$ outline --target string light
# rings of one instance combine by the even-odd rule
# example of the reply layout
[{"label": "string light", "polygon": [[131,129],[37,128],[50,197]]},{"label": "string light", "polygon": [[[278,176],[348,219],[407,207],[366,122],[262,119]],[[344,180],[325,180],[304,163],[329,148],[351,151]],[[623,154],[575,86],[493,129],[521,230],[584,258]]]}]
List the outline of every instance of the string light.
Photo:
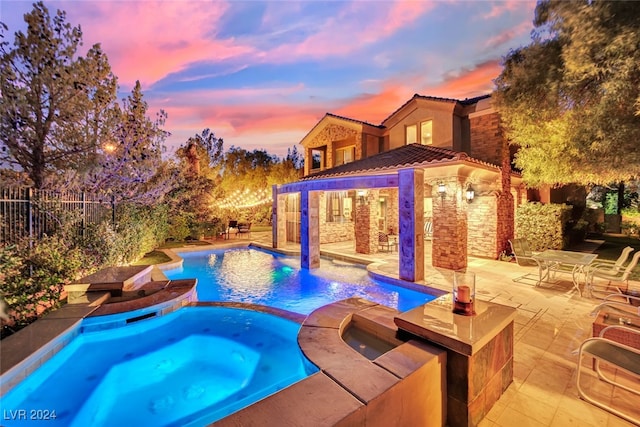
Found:
[{"label": "string light", "polygon": [[252,192],[248,189],[237,190],[227,197],[226,197],[222,203],[217,205],[221,208],[248,208],[268,203],[272,203],[272,196],[271,191],[264,189]]}]

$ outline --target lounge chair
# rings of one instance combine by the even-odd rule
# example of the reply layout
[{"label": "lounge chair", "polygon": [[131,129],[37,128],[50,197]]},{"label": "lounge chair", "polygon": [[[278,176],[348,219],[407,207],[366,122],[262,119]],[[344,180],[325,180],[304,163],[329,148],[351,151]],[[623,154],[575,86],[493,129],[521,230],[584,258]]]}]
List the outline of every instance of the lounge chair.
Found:
[{"label": "lounge chair", "polygon": [[[519,266],[528,267],[538,267],[538,277],[534,284],[539,285],[542,280],[543,272],[550,267],[533,256],[537,253],[530,250],[527,240],[522,238],[516,238],[509,240],[509,242],[517,263]],[[535,280],[532,276],[533,273],[528,273],[513,279],[514,282],[520,282],[524,280]]]},{"label": "lounge chair", "polygon": [[622,270],[612,273],[605,270],[597,269],[590,271],[588,275],[590,279],[587,283],[590,295],[592,295],[594,290],[598,291],[595,285],[595,279],[600,279],[607,280],[607,285],[602,287],[604,291],[610,291],[609,286],[612,282],[618,282],[625,285],[623,286],[616,286],[615,289],[622,293],[621,288],[628,288],[628,277],[637,265],[640,258],[640,251],[637,251],[628,265]]},{"label": "lounge chair", "polygon": [[398,245],[396,240],[390,238],[388,234],[379,231],[378,236],[378,246],[380,250],[388,252],[392,252],[394,248],[395,248],[397,252]]},{"label": "lounge chair", "polygon": [[[635,334],[640,335],[640,330],[622,325],[612,325],[603,328],[598,337],[588,338],[580,346],[578,352],[576,383],[580,398],[636,425],[640,425],[640,419],[613,407],[615,403],[611,401],[610,393],[598,395],[594,393],[588,395],[583,388],[581,382],[583,370],[592,370],[591,365],[581,363],[583,356],[589,356],[593,358],[594,362],[593,368],[595,369],[598,379],[634,394],[640,396],[640,350],[616,341],[603,337],[608,332],[616,332],[632,336]],[[610,374],[606,375],[601,368],[601,361],[606,364]],[[590,391],[596,387],[590,386]],[[615,372],[610,370],[616,368]]]}]

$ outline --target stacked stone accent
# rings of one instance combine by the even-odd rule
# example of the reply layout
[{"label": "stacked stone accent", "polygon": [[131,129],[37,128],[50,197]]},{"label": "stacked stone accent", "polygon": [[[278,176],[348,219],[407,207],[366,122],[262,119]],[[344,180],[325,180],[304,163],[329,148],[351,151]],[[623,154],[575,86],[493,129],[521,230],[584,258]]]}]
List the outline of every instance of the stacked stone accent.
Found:
[{"label": "stacked stone accent", "polygon": [[502,147],[504,139],[500,130],[500,121],[498,112],[482,115],[470,118],[470,151],[469,155],[473,158],[481,160],[496,165],[502,165]]},{"label": "stacked stone accent", "polygon": [[327,222],[326,192],[321,192],[319,201],[320,205],[319,219],[320,223],[320,244],[350,241],[354,239],[354,221],[341,223],[333,222]]},{"label": "stacked stone accent", "polygon": [[377,203],[379,190],[370,190],[365,198],[364,203],[357,197],[355,212],[355,231],[356,253],[369,254],[373,254],[378,252],[378,235],[377,216],[376,209],[372,208],[373,203]]},{"label": "stacked stone accent", "polygon": [[274,248],[283,247],[286,242],[286,194],[279,195],[277,192],[277,187],[275,184],[272,188],[272,198],[273,202],[272,209],[272,245]]},{"label": "stacked stone accent", "polygon": [[467,236],[468,232],[467,217],[467,202],[462,200],[463,189],[456,176],[443,181],[447,187],[447,193],[443,199],[437,192],[438,186],[434,185],[432,190],[433,204],[433,227],[434,231],[432,249],[432,266],[454,270],[466,269],[467,263]]},{"label": "stacked stone accent", "polygon": [[514,198],[511,192],[511,162],[508,144],[504,139],[501,148],[502,157],[501,170],[501,191],[497,200],[497,217],[496,244],[496,258],[503,251],[509,251],[509,245],[508,241],[514,237],[515,225],[515,207]]},{"label": "stacked stone accent", "polygon": [[495,196],[491,195],[485,196],[476,196],[472,202],[467,207],[468,238],[468,254],[472,256],[479,257],[496,258],[496,232],[498,225],[496,220],[497,210],[497,205]]},{"label": "stacked stone accent", "polygon": [[[307,153],[304,159],[311,159],[311,150],[320,147],[326,147],[325,169],[333,167],[333,142],[352,138],[355,146],[355,159],[362,159],[362,132],[335,124],[330,124],[325,127],[310,143],[306,145]],[[310,174],[310,161],[305,161],[304,168],[305,175]]]}]

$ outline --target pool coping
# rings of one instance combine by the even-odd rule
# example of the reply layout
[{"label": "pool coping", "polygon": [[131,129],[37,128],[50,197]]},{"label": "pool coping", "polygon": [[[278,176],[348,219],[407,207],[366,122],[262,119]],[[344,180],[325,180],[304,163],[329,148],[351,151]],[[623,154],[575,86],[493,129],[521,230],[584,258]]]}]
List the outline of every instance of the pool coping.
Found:
[{"label": "pool coping", "polygon": [[[82,331],[82,319],[89,318],[107,317],[125,312],[133,319],[139,317],[141,321],[151,312],[154,316],[167,314],[185,306],[222,306],[247,309],[272,314],[295,322],[302,325],[308,320],[308,316],[264,305],[235,302],[197,302],[191,298],[195,291],[195,279],[190,279],[194,282],[193,286],[181,286],[183,291],[171,295],[171,298],[161,298],[163,290],[136,300],[112,303],[111,309],[100,309],[107,306],[102,304],[109,297],[108,292],[91,301],[74,304],[67,304],[3,340],[0,352],[3,364],[0,368],[0,398],[16,385],[58,352]],[[295,255],[294,251],[284,251],[247,242],[234,242],[220,246],[191,246],[162,250],[170,257],[170,261],[155,266],[151,269],[150,281],[166,281],[168,286],[173,282],[165,276],[163,271],[182,266],[183,260],[175,251],[191,252],[249,247],[289,256]],[[427,288],[437,293],[437,289],[389,277],[376,271],[376,266],[380,263],[361,260],[357,264],[365,264],[369,275],[377,279],[404,287],[423,291]],[[370,362],[352,349],[339,337],[337,338],[360,359]],[[328,257],[344,261],[353,262],[352,257]],[[114,327],[118,324],[131,319],[120,319],[108,327]],[[335,382],[345,390],[341,383],[329,374],[330,381]],[[320,368],[323,375],[327,375],[328,370]],[[355,395],[359,402],[364,397]],[[380,304],[370,302],[374,307]],[[352,391],[347,389],[350,395],[354,395]],[[153,304],[144,305],[147,301]]]}]

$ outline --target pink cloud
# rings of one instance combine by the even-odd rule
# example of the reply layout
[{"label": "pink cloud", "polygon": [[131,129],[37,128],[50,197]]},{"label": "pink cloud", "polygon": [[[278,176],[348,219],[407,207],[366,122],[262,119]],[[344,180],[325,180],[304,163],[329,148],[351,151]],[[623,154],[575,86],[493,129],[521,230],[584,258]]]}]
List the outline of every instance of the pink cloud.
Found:
[{"label": "pink cloud", "polygon": [[[183,70],[190,64],[200,61],[220,61],[253,53],[254,47],[239,44],[233,39],[216,40],[211,34],[227,8],[226,2],[183,2],[134,1],[130,2],[100,2],[74,3],[72,10],[74,14],[74,21],[82,22],[85,44],[101,43],[108,56],[114,72],[122,83],[130,86],[136,79],[149,84],[157,81],[170,74]],[[75,15],[80,15],[80,19],[76,19]]]},{"label": "pink cloud", "polygon": [[434,2],[398,0],[392,3],[387,2],[373,3],[376,9],[372,12],[372,2],[353,2],[339,12],[336,17],[326,21],[317,32],[311,35],[301,42],[282,45],[265,54],[271,60],[288,61],[306,57],[319,59],[328,57],[343,56],[358,50],[362,49],[363,44],[371,44],[385,38],[415,21],[434,7]]},{"label": "pink cloud", "polygon": [[533,27],[531,20],[527,20],[514,27],[509,28],[493,37],[486,40],[484,44],[486,48],[490,48],[490,49],[499,47],[508,43],[520,36],[526,33],[531,31]]},{"label": "pink cloud", "polygon": [[492,2],[492,7],[488,12],[481,16],[482,19],[491,19],[500,17],[506,13],[510,13],[515,11],[524,9],[529,10],[534,10],[537,0],[506,0],[504,1],[500,1]]},{"label": "pink cloud", "polygon": [[477,65],[471,69],[464,69],[460,71],[446,75],[442,83],[432,86],[425,87],[423,91],[428,95],[460,99],[482,95],[493,92],[494,87],[493,80],[498,77],[502,69],[499,60],[490,60]]}]

